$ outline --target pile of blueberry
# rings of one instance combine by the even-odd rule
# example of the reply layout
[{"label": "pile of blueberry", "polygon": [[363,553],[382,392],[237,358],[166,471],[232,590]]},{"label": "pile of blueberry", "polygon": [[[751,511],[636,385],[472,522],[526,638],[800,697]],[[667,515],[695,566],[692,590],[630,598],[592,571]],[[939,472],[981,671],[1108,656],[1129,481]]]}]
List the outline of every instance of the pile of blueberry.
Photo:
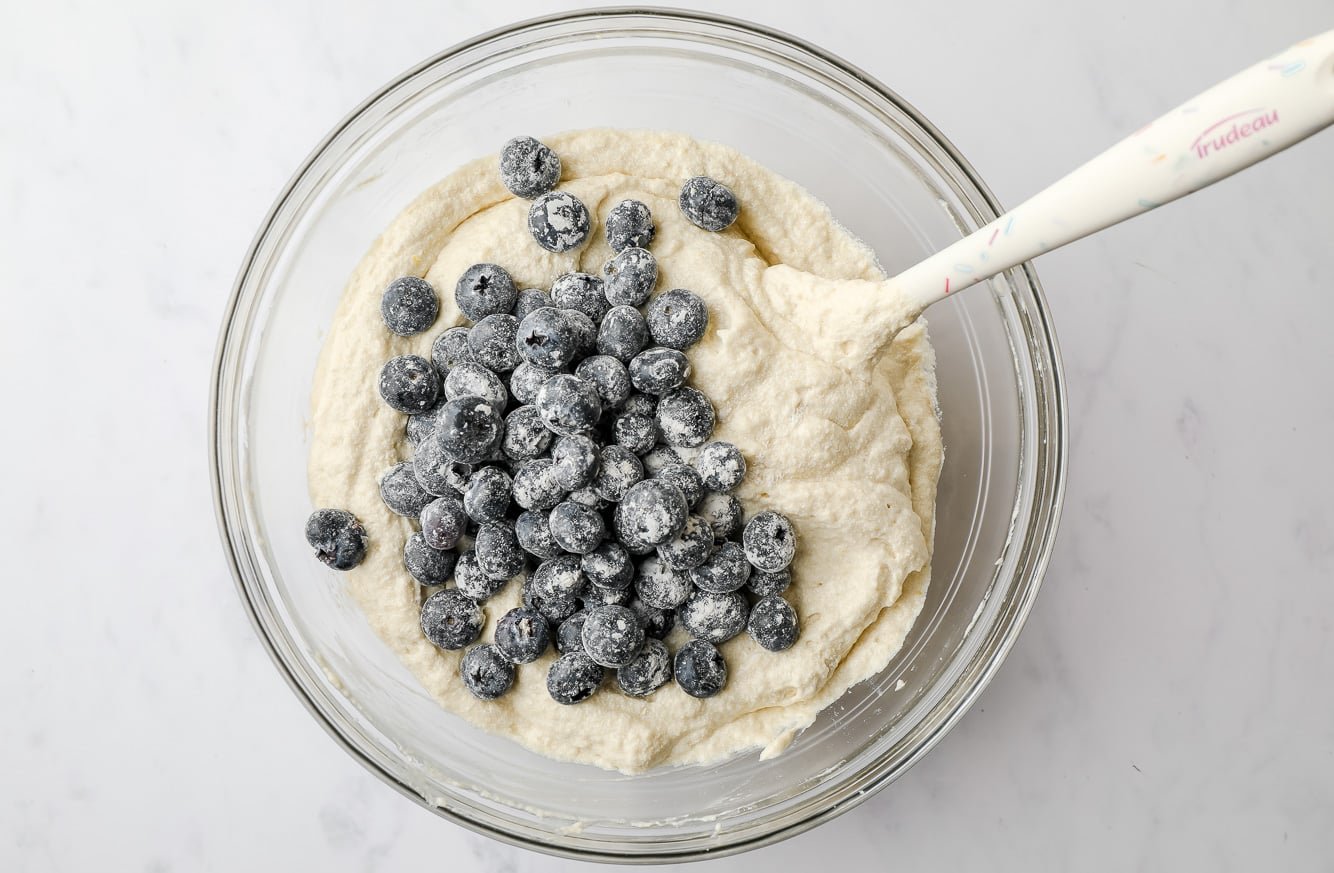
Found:
[{"label": "pile of blueberry", "polygon": [[[673,679],[693,697],[712,697],[726,684],[727,667],[717,646],[745,631],[762,647],[776,652],[793,646],[799,632],[796,612],[780,595],[790,584],[796,537],[788,519],[772,511],[760,512],[742,526],[743,507],[731,493],[746,475],[746,461],[731,443],[711,441],[716,412],[706,396],[686,384],[691,369],[684,352],[704,335],[709,317],[702,299],[685,289],[654,294],[658,264],[648,249],[656,233],[652,215],[645,204],[627,199],[610,210],[604,225],[614,255],[599,276],[575,272],[558,277],[549,291],[518,288],[503,267],[485,262],[468,268],[455,284],[455,302],[472,325],[447,329],[434,340],[430,358],[398,356],[383,365],[378,386],[385,403],[408,416],[405,435],[415,454],[383,474],[380,496],[392,511],[421,521],[403,549],[406,570],[430,592],[421,609],[424,636],[441,649],[462,650],[461,680],[478,699],[495,699],[512,687],[517,665],[535,662],[553,643],[559,654],[547,673],[547,691],[560,704],[575,704],[594,694],[612,669],[622,693],[642,698]],[[522,136],[506,144],[500,159],[501,179],[515,195],[533,200],[527,226],[537,244],[555,253],[583,245],[591,229],[588,210],[576,197],[556,189],[561,163],[551,148]],[[404,277],[391,283],[382,296],[383,321],[394,334],[414,336],[430,328],[439,314],[436,291],[424,278]],[[357,565],[365,551],[365,532],[355,518],[340,510],[321,510],[311,517],[306,534],[321,560],[341,570]],[[705,176],[686,181],[678,202],[688,220],[709,231],[722,231],[737,218],[738,202],[729,188]],[[484,603],[524,570],[523,604],[498,619],[492,643],[474,646],[485,623]],[[692,638],[672,655],[663,640],[678,621]]]}]

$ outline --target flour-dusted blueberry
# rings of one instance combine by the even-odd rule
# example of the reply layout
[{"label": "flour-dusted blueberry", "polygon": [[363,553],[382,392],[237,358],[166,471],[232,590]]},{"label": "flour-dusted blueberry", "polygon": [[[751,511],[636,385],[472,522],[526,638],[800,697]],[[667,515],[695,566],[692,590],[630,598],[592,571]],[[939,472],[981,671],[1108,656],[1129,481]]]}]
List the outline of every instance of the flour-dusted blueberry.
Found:
[{"label": "flour-dusted blueberry", "polygon": [[603,588],[595,586],[589,586],[580,599],[584,609],[591,609],[603,606],[628,606],[634,598],[634,592],[632,588],[619,589]]},{"label": "flour-dusted blueberry", "polygon": [[559,623],[556,629],[555,638],[555,645],[558,653],[583,652],[582,635],[582,628],[588,614],[586,610],[580,610]]},{"label": "flour-dusted blueberry", "polygon": [[550,531],[548,512],[528,510],[520,514],[515,522],[515,533],[521,547],[530,554],[539,559],[548,559],[557,556],[561,551]]},{"label": "flour-dusted blueberry", "polygon": [[592,384],[597,393],[603,407],[607,409],[618,407],[626,400],[631,392],[630,378],[625,364],[614,357],[606,355],[594,355],[584,359],[576,366],[575,375]]},{"label": "flour-dusted blueberry", "polygon": [[[671,465],[684,463],[682,455],[669,445],[659,444],[643,455],[642,461],[645,472],[650,477],[655,475],[663,469]],[[654,408],[656,429],[656,405]]]},{"label": "flour-dusted blueberry", "polygon": [[431,352],[431,358],[442,377],[461,362],[473,360],[468,340],[470,328],[465,326],[458,326],[447,329],[437,336],[433,342]]},{"label": "flour-dusted blueberry", "polygon": [[476,469],[469,481],[463,496],[463,507],[468,516],[476,523],[481,524],[498,522],[504,519],[509,508],[511,496],[512,479],[503,469],[493,466]]},{"label": "flour-dusted blueberry", "polygon": [[716,550],[711,552],[703,563],[692,570],[691,579],[700,590],[712,593],[729,593],[739,590],[747,581],[751,569],[747,561],[743,548],[737,542],[723,542]]},{"label": "flour-dusted blueberry", "polygon": [[676,619],[676,609],[664,609],[652,606],[645,602],[637,594],[632,599],[629,606],[638,615],[643,626],[647,637],[660,640],[665,639],[675,625]]},{"label": "flour-dusted blueberry", "polygon": [[579,199],[565,191],[551,191],[537,197],[528,211],[528,227],[535,241],[545,250],[558,254],[570,251],[584,244],[589,235],[591,222],[587,208]]},{"label": "flour-dusted blueberry", "polygon": [[551,512],[549,520],[550,531],[559,546],[566,551],[580,555],[584,555],[596,548],[606,537],[605,523],[601,514],[594,510],[567,500],[557,505]]},{"label": "flour-dusted blueberry", "polygon": [[490,578],[482,569],[475,551],[467,551],[459,556],[454,569],[455,584],[458,591],[478,603],[484,602],[504,588],[509,578],[499,579]]},{"label": "flour-dusted blueberry", "polygon": [[591,659],[602,666],[614,668],[624,666],[632,661],[644,644],[645,634],[636,614],[629,607],[612,605],[590,609],[582,629],[583,650]]},{"label": "flour-dusted blueberry", "polygon": [[705,492],[702,478],[696,469],[684,463],[667,465],[654,474],[653,478],[661,479],[672,483],[680,489],[689,507],[693,507],[701,499]]},{"label": "flour-dusted blueberry", "polygon": [[514,500],[522,509],[548,511],[564,499],[567,492],[560,484],[556,477],[553,462],[548,458],[538,458],[522,463],[515,472],[512,487]]},{"label": "flour-dusted blueberry", "polygon": [[754,516],[746,524],[741,538],[749,562],[758,569],[770,572],[776,572],[789,566],[795,556],[796,534],[789,520],[781,514],[773,511],[764,511]]},{"label": "flour-dusted blueberry", "polygon": [[709,521],[713,529],[716,541],[722,542],[741,529],[744,511],[740,501],[732,495],[713,492],[707,492],[695,506],[694,511]]},{"label": "flour-dusted blueberry", "polygon": [[533,570],[526,583],[537,595],[549,598],[580,597],[588,586],[587,578],[582,573],[580,557],[576,555],[563,554],[542,562]]},{"label": "flour-dusted blueberry", "polygon": [[517,302],[518,292],[509,273],[498,265],[491,263],[480,263],[470,266],[460,277],[455,286],[455,299],[458,309],[471,321],[477,322],[489,315],[509,313]]},{"label": "flour-dusted blueberry", "polygon": [[603,273],[605,283],[604,290],[607,301],[613,305],[642,306],[650,298],[658,280],[658,266],[655,257],[643,248],[627,248],[604,264]]},{"label": "flour-dusted blueberry", "polygon": [[524,606],[533,609],[543,616],[551,625],[558,625],[576,613],[580,608],[578,600],[573,597],[550,597],[543,595],[536,591],[529,585],[525,585],[523,589],[522,601]]},{"label": "flour-dusted blueberry", "polygon": [[693,590],[690,574],[686,571],[676,570],[655,555],[644,558],[638,565],[634,582],[635,591],[640,599],[648,606],[660,609],[675,609],[687,601]]},{"label": "flour-dusted blueberry", "polygon": [[620,252],[631,247],[646,249],[655,237],[656,229],[649,207],[639,200],[627,199],[620,202],[609,211],[605,221],[605,233],[607,241],[613,251]]},{"label": "flour-dusted blueberry", "polygon": [[481,525],[476,535],[474,549],[480,568],[489,579],[498,580],[509,580],[523,569],[524,555],[513,529],[509,525],[500,523],[487,523]]},{"label": "flour-dusted blueberry", "polygon": [[379,484],[381,498],[387,507],[396,514],[416,519],[420,516],[423,508],[434,499],[419,483],[411,463],[401,462],[388,469],[382,477]]},{"label": "flour-dusted blueberry", "polygon": [[516,348],[527,361],[536,366],[553,370],[564,368],[574,360],[577,350],[576,329],[560,309],[548,306],[539,308],[529,313],[520,321],[516,336]]},{"label": "flour-dusted blueberry", "polygon": [[703,301],[691,291],[677,288],[658,295],[649,304],[646,318],[651,338],[659,345],[680,350],[687,349],[703,336],[708,326],[708,311]]},{"label": "flour-dusted blueberry", "polygon": [[596,324],[600,322],[610,308],[610,304],[605,296],[603,279],[588,273],[580,272],[570,272],[559,276],[552,284],[550,296],[555,306],[562,309],[571,309],[581,312],[587,316]]},{"label": "flour-dusted blueberry", "polygon": [[428,445],[435,444],[454,460],[467,464],[475,464],[489,458],[498,447],[503,436],[504,422],[500,411],[504,408],[488,398],[470,395],[452,399],[442,408],[437,425],[430,438],[419,446],[418,454]]},{"label": "flour-dusted blueberry", "polygon": [[378,382],[379,393],[386,404],[397,411],[410,415],[430,411],[435,407],[441,388],[439,374],[430,362],[416,355],[403,355],[389,359],[381,369]]},{"label": "flour-dusted blueberry", "polygon": [[692,636],[720,644],[735,637],[745,629],[748,613],[748,603],[744,596],[738,592],[718,593],[695,590],[678,610],[678,618],[681,624]]},{"label": "flour-dusted blueberry", "polygon": [[642,351],[629,362],[628,369],[630,380],[635,390],[645,394],[659,396],[668,394],[683,386],[691,371],[688,359],[681,351],[660,346],[655,346]]},{"label": "flour-dusted blueberry", "polygon": [[470,648],[460,660],[460,674],[463,684],[473,696],[481,700],[493,700],[503,695],[512,687],[516,674],[515,666],[501,654],[497,646],[484,644]]},{"label": "flour-dusted blueberry", "polygon": [[583,555],[581,562],[581,569],[587,579],[596,587],[619,590],[628,588],[634,579],[635,568],[628,553],[622,546],[614,542],[604,542],[591,551]]},{"label": "flour-dusted blueberry", "polygon": [[615,418],[613,426],[613,438],[616,444],[637,455],[650,451],[655,445],[657,438],[656,423],[651,415],[636,413],[624,413]]},{"label": "flour-dusted blueberry", "polygon": [[776,595],[770,595],[761,598],[752,608],[747,624],[747,632],[759,645],[770,651],[781,651],[791,648],[799,636],[799,625],[797,613],[784,599]]},{"label": "flour-dusted blueberry", "polygon": [[535,402],[538,391],[548,378],[557,374],[558,370],[540,366],[524,360],[513,372],[510,377],[509,390],[514,399],[521,404],[530,405]]},{"label": "flour-dusted blueberry", "polygon": [[555,435],[545,427],[535,406],[531,405],[524,405],[516,408],[506,417],[504,434],[501,443],[501,450],[507,458],[517,461],[526,461],[540,456],[549,448]]},{"label": "flour-dusted blueberry", "polygon": [[611,356],[627,364],[643,350],[648,340],[648,330],[647,323],[639,310],[627,305],[617,305],[610,309],[599,326],[596,341],[596,351],[602,354]]},{"label": "flour-dusted blueberry", "polygon": [[551,639],[550,627],[546,619],[538,611],[523,607],[517,607],[509,611],[497,621],[494,633],[494,643],[497,649],[506,659],[515,664],[526,664],[537,660],[549,647]]},{"label": "flour-dusted blueberry", "polygon": [[691,448],[699,446],[706,442],[712,434],[716,421],[715,411],[711,403],[705,395],[693,388],[683,387],[663,396],[655,412],[655,420],[662,439],[671,446]]},{"label": "flour-dusted blueberry", "polygon": [[575,434],[556,438],[551,454],[555,478],[562,487],[571,490],[583,488],[592,482],[598,470],[600,462],[599,447],[594,440],[584,434]]},{"label": "flour-dusted blueberry", "polygon": [[444,394],[448,401],[463,397],[472,396],[484,398],[498,410],[503,410],[508,400],[509,394],[501,378],[481,363],[474,361],[467,361],[456,364],[444,379]]},{"label": "flour-dusted blueberry", "polygon": [[435,549],[449,549],[454,547],[466,530],[468,519],[462,502],[451,496],[444,496],[431,501],[422,510],[419,517],[423,536],[427,545]]},{"label": "flour-dusted blueberry", "polygon": [[468,335],[469,347],[476,362],[497,373],[508,372],[516,368],[522,359],[516,346],[518,320],[512,314],[502,313],[487,316],[476,323],[471,329]]},{"label": "flour-dusted blueberry", "polygon": [[442,397],[437,399],[437,405],[429,411],[413,415],[407,416],[405,431],[409,445],[416,447],[434,430],[440,409],[443,405],[444,399]]},{"label": "flour-dusted blueberry", "polygon": [[506,188],[516,196],[526,199],[531,199],[551,190],[558,184],[562,170],[560,159],[552,149],[531,136],[519,136],[510,140],[502,147],[499,158],[499,170],[501,179]]},{"label": "flour-dusted blueberry", "polygon": [[652,417],[655,413],[658,400],[657,396],[640,393],[632,393],[623,406],[622,411],[627,414],[640,414]]},{"label": "flour-dusted blueberry", "polygon": [[529,288],[519,291],[517,299],[511,314],[520,322],[529,314],[539,308],[553,306],[550,296],[545,290],[537,288]]},{"label": "flour-dusted blueberry", "polygon": [[478,638],[485,620],[483,610],[476,602],[454,589],[446,589],[433,594],[425,600],[421,609],[420,624],[427,639],[437,647],[448,650],[457,650],[466,647]]},{"label": "flour-dusted blueberry", "polygon": [[413,532],[405,542],[403,554],[404,564],[410,575],[419,583],[426,586],[443,585],[454,572],[457,554],[450,550],[433,548],[429,546],[421,532]]},{"label": "flour-dusted blueberry", "polygon": [[632,697],[645,697],[664,685],[671,679],[673,673],[671,656],[668,648],[662,641],[651,637],[646,639],[639,653],[627,664],[619,668],[616,674],[617,682],[622,692]]},{"label": "flour-dusted blueberry", "polygon": [[713,533],[709,523],[698,516],[690,515],[687,519],[685,526],[675,538],[658,546],[658,554],[661,560],[669,566],[679,570],[692,570],[705,563],[714,545]]},{"label": "flour-dusted blueberry", "polygon": [[733,191],[723,184],[707,176],[696,176],[687,180],[682,187],[679,198],[679,205],[682,212],[691,223],[703,229],[713,232],[723,231],[738,219],[739,203]]},{"label": "flour-dusted blueberry", "polygon": [[366,552],[367,540],[365,528],[353,514],[344,510],[332,509],[320,509],[310,515],[305,526],[305,535],[308,543],[315,551],[316,558],[329,567],[339,570],[348,570],[360,564]]},{"label": "flour-dusted blueberry", "polygon": [[546,682],[549,695],[558,703],[565,705],[577,704],[592,696],[598,689],[604,679],[604,669],[585,653],[580,651],[573,651],[562,655],[553,662],[548,671]]},{"label": "flour-dusted blueberry", "polygon": [[611,501],[602,497],[590,486],[573,490],[567,495],[566,499],[579,505],[598,511],[603,511],[611,506]]},{"label": "flour-dusted blueberry", "polygon": [[602,405],[595,387],[588,381],[572,374],[560,374],[547,380],[539,390],[535,404],[544,423],[549,429],[561,435],[570,435],[588,432],[596,426],[602,410]]},{"label": "flour-dusted blueberry", "polygon": [[704,484],[710,490],[720,492],[729,492],[736,488],[744,478],[747,468],[746,461],[738,448],[733,444],[723,441],[716,441],[704,446],[693,461],[694,466],[701,476]]},{"label": "flour-dusted blueberry", "polygon": [[652,479],[636,483],[625,492],[615,511],[615,527],[617,535],[622,541],[634,541],[659,546],[672,540],[684,529],[688,516],[688,505],[679,488],[667,481]]},{"label": "flour-dusted blueberry", "polygon": [[781,594],[790,587],[792,579],[790,567],[774,572],[769,572],[750,567],[749,574],[746,584],[746,589],[758,597],[765,597]]},{"label": "flour-dusted blueberry", "polygon": [[390,331],[401,336],[411,336],[428,330],[434,323],[438,314],[438,299],[434,287],[422,277],[407,276],[395,280],[389,284],[382,296],[381,311],[384,322]]},{"label": "flour-dusted blueberry", "polygon": [[688,694],[697,698],[708,698],[718,693],[727,683],[727,667],[722,655],[712,643],[703,639],[694,639],[679,648],[674,657],[674,676],[678,685]]},{"label": "flour-dusted blueberry", "polygon": [[596,350],[598,327],[588,315],[576,309],[559,309],[573,332],[575,344],[575,358],[579,359],[593,354]]},{"label": "flour-dusted blueberry", "polygon": [[444,447],[433,430],[418,446],[411,462],[416,480],[425,491],[434,496],[450,496],[460,499],[472,472],[472,466],[456,460]]},{"label": "flour-dusted blueberry", "polygon": [[613,502],[620,501],[633,486],[643,480],[645,470],[638,457],[633,453],[622,447],[615,445],[608,445],[601,450],[599,470],[592,484],[593,489],[600,497]]}]

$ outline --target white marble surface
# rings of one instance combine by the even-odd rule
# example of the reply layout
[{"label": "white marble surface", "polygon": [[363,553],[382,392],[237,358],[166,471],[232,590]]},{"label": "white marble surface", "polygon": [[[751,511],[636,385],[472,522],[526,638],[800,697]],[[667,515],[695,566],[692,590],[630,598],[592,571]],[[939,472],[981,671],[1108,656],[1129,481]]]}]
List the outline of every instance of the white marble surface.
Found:
[{"label": "white marble surface", "polygon": [[[5,531],[0,574],[0,870],[461,869],[552,872],[581,866],[508,848],[436,819],[374,780],[327,738],[278,678],[241,612],[217,544],[205,468],[206,390],[217,322],[236,267],[257,223],[299,160],[345,111],[398,71],[456,40],[563,3],[183,3],[138,1],[12,7],[0,35],[0,281],[8,314],[0,317],[0,530]],[[1064,348],[1072,425],[1069,500],[1046,587],[1021,641],[980,703],[925,762],[854,812],[778,847],[711,864],[715,870],[882,869],[1328,870],[1334,856],[1334,689],[1334,380],[1331,362],[1334,131],[1217,188],[1043,259],[1040,265]],[[716,5],[821,43],[891,84],[938,124],[1010,204],[1158,112],[1269,51],[1332,25],[1329,0],[1214,3],[1206,20],[1184,1],[863,4],[861,14],[831,14],[829,4],[740,0]]]}]

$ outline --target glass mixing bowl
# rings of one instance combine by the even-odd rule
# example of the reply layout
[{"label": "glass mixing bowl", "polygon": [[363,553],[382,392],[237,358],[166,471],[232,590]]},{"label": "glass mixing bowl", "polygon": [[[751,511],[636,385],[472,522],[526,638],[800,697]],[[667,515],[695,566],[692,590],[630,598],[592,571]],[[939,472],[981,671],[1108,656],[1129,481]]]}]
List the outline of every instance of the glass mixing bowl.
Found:
[{"label": "glass mixing bowl", "polygon": [[342,587],[311,557],[301,532],[308,513],[306,417],[315,358],[347,277],[372,240],[416,194],[470,158],[496,150],[510,135],[602,126],[671,129],[730,145],[809,189],[876,252],[891,275],[994,218],[999,208],[974,172],[946,140],[903,100],[857,69],[799,40],[748,24],[696,13],[639,9],[587,11],[518,24],[462,44],[411,70],[351,113],[315,150],[278,199],[245,258],[221,332],[212,397],[211,459],[221,531],[244,604],[291,688],[346,750],[393,787],[441,815],[496,838],[560,855],[609,860],[669,861],[739,851],[793,835],[850,808],[901,774],[935,744],[966,710],[1005,657],[1034,601],[1052,544],[1063,490],[1066,431],[1059,358],[1037,278],[1028,264],[931,309],[929,323],[937,355],[946,458],[939,490],[933,579],[924,609],[901,651],[881,674],[852,688],[778,758],[762,762],[751,752],[713,766],[660,769],[636,777],[553,761],[475,729],[439,708],[373,634]]}]

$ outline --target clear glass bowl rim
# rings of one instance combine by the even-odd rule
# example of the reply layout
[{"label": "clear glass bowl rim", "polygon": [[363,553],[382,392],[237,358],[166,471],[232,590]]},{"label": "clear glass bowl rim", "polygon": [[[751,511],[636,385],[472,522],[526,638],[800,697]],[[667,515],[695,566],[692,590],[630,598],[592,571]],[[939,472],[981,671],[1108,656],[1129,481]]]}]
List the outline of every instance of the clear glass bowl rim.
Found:
[{"label": "clear glass bowl rim", "polygon": [[260,250],[290,199],[337,137],[385,96],[428,69],[501,40],[572,24],[625,27],[635,19],[655,21],[658,33],[675,24],[675,35],[692,36],[691,29],[723,33],[749,51],[778,46],[784,63],[821,76],[845,92],[856,87],[856,97],[886,104],[913,124],[975,221],[986,223],[1003,213],[993,194],[955,147],[911,105],[870,75],[833,54],[789,34],[746,21],[705,12],[655,7],[609,7],[577,10],[519,21],[449,47],[388,82],[344,117],[311,152],[289,180],[263,220],[243,260],[224,313],[215,355],[210,394],[209,463],[215,512],[227,560],[248,616],[275,665],[303,704],[344,750],[387,784],[437,815],[503,842],[563,857],[619,863],[671,863],[736,854],[799,834],[853,808],[899,777],[942,739],[984,690],[1017,638],[1032,607],[1050,559],[1064,496],[1067,459],[1067,414],[1061,358],[1042,288],[1030,262],[1007,271],[1032,366],[1027,368],[1035,386],[1037,449],[1033,465],[1034,495],[1026,518],[1016,510],[1010,536],[1021,544],[1010,595],[991,632],[948,693],[919,725],[917,744],[895,761],[888,750],[852,777],[825,804],[780,827],[749,834],[733,833],[725,844],[667,854],[641,855],[594,851],[560,843],[560,836],[534,829],[518,829],[479,810],[431,804],[357,745],[354,728],[336,712],[325,709],[289,665],[287,648],[267,624],[269,617],[255,600],[260,584],[255,574],[241,506],[233,412],[223,404],[239,392],[237,340],[255,314],[253,273]]}]

